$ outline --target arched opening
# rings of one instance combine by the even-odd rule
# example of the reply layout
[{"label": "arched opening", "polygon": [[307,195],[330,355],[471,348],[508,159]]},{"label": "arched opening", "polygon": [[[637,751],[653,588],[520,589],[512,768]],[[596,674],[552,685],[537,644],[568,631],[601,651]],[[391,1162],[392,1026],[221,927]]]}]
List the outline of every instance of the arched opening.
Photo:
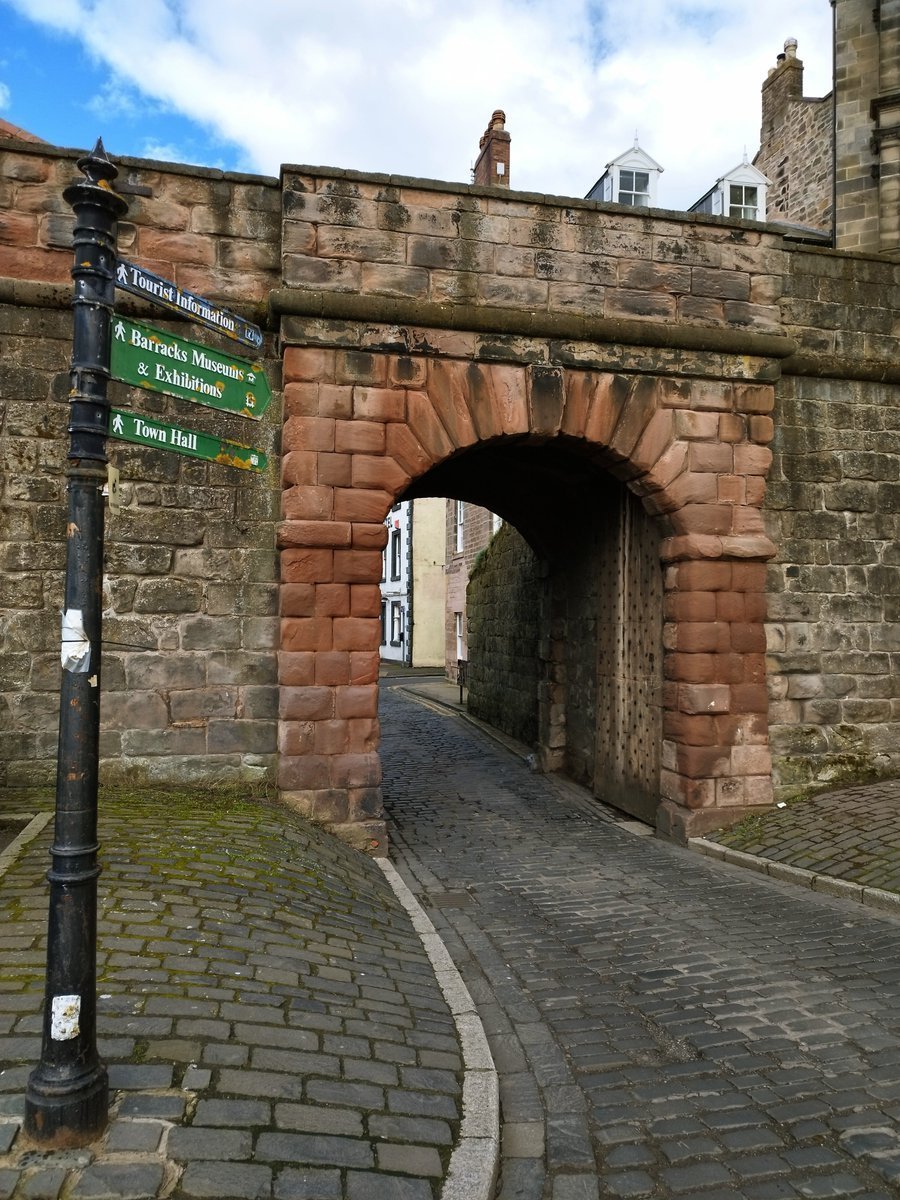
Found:
[{"label": "arched opening", "polygon": [[451,457],[414,481],[404,493],[405,500],[442,494],[490,509],[509,523],[479,558],[469,584],[467,610],[469,707],[473,714],[532,747],[543,770],[561,770],[611,804],[652,823],[659,803],[662,732],[662,664],[663,580],[658,523],[610,472],[599,449],[564,435],[553,439],[524,436],[496,439]]}]

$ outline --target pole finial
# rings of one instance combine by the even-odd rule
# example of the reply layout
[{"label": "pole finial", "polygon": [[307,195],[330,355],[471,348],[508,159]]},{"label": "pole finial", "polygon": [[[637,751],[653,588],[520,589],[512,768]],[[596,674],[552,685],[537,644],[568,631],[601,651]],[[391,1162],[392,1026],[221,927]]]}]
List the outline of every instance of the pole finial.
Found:
[{"label": "pole finial", "polygon": [[102,138],[98,138],[92,151],[78,159],[76,165],[91,183],[100,185],[102,181],[110,182],[118,176],[118,170],[109,158],[103,145]]}]

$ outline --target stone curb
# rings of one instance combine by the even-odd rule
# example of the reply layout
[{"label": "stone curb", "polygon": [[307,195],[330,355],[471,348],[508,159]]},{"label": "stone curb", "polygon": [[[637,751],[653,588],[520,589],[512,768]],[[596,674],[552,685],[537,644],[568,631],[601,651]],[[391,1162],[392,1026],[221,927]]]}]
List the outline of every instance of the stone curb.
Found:
[{"label": "stone curb", "polygon": [[28,821],[27,825],[5,849],[0,855],[0,877],[2,877],[14,862],[23,848],[38,835],[53,818],[53,812],[43,812],[36,815],[29,813],[4,815],[6,820],[19,820]]},{"label": "stone curb", "polygon": [[463,1062],[462,1121],[459,1142],[452,1152],[441,1196],[443,1200],[490,1200],[494,1193],[499,1161],[499,1083],[485,1032],[474,1002],[437,931],[409,888],[388,859],[375,859],[398,899],[407,912],[432,964],[436,978],[454,1018],[461,1046]]},{"label": "stone curb", "polygon": [[767,875],[771,878],[803,887],[832,896],[845,899],[900,916],[900,894],[882,889],[863,885],[834,876],[814,872],[730,848],[703,838],[692,838],[688,840],[688,849],[700,854]]}]

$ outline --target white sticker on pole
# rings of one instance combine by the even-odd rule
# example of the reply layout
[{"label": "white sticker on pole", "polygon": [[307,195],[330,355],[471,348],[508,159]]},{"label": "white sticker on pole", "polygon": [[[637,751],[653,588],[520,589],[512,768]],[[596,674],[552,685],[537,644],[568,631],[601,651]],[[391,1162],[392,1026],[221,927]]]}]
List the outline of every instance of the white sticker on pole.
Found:
[{"label": "white sticker on pole", "polygon": [[64,1041],[76,1038],[79,1033],[79,1023],[81,1003],[81,998],[77,994],[52,997],[51,1016],[51,1038],[56,1041]]},{"label": "white sticker on pole", "polygon": [[90,668],[90,657],[91,647],[84,628],[82,610],[68,610],[62,613],[61,662],[63,670],[75,673],[87,673]]}]

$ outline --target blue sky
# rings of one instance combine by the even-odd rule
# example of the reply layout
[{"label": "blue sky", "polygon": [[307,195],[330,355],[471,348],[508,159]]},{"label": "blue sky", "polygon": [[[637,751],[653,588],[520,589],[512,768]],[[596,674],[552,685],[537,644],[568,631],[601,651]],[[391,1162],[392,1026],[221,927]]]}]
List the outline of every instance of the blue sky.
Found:
[{"label": "blue sky", "polygon": [[239,145],[222,141],[211,126],[203,126],[180,113],[173,103],[147,95],[124,78],[117,77],[72,34],[28,19],[4,2],[0,6],[0,116],[50,142],[67,147],[88,148],[100,135],[111,152],[138,157],[175,157],[199,165],[220,167],[229,170],[249,169],[245,153]]},{"label": "blue sky", "polygon": [[55,144],[87,149],[101,135],[109,153],[276,175],[282,163],[308,163],[465,181],[493,109],[504,108],[512,141],[512,187],[574,196],[586,194],[609,160],[630,147],[637,132],[641,146],[665,167],[658,200],[663,207],[686,207],[758,144],[761,84],[788,36],[797,38],[806,69],[806,95],[823,95],[830,87],[830,5],[827,0],[624,0],[453,0],[288,0],[51,0],[0,0],[0,116]]}]

